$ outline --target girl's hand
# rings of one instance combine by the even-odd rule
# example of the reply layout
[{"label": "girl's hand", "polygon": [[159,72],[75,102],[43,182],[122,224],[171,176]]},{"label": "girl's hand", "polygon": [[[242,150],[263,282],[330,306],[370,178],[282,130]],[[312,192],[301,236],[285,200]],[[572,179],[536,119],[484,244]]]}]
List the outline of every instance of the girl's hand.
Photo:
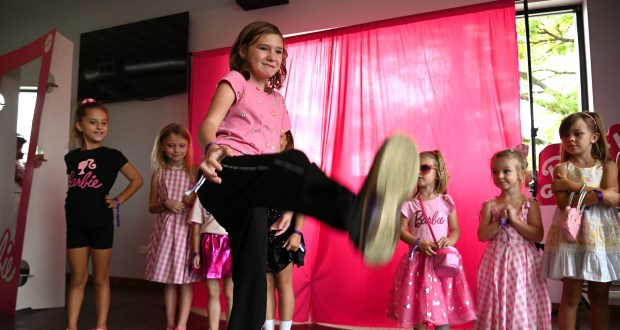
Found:
[{"label": "girl's hand", "polygon": [[107,205],[108,203],[108,208],[115,208],[117,207],[116,202],[113,197],[108,196],[110,195],[105,195],[105,201]]},{"label": "girl's hand", "polygon": [[435,250],[439,248],[438,247],[434,242],[425,240],[421,240],[418,244],[418,250],[428,256],[432,256],[436,254]]},{"label": "girl's hand", "polygon": [[603,195],[603,201],[605,205],[612,207],[616,207],[620,202],[620,194],[614,191],[609,189],[604,189],[606,190],[601,190],[601,191]]},{"label": "girl's hand", "polygon": [[439,248],[443,248],[445,247],[452,246],[453,245],[451,241],[446,237],[441,237],[437,243],[437,247]]},{"label": "girl's hand", "polygon": [[192,263],[193,269],[199,269],[200,267],[200,255],[195,255],[193,258]]},{"label": "girl's hand", "polygon": [[208,148],[203,160],[200,164],[200,169],[203,173],[205,179],[215,183],[221,183],[221,178],[219,178],[216,171],[221,171],[222,167],[220,163],[226,156],[234,156],[234,151],[227,146],[223,145],[213,145]]},{"label": "girl's hand", "polygon": [[295,233],[292,233],[289,237],[284,243],[282,247],[286,250],[291,251],[297,251],[299,248],[301,244],[301,236]]},{"label": "girl's hand", "polygon": [[508,204],[503,208],[501,212],[503,219],[509,221],[509,222],[514,220],[515,218],[516,220],[517,215],[516,211],[512,205]]},{"label": "girl's hand", "polygon": [[284,233],[289,228],[293,213],[292,211],[284,211],[281,216],[269,229],[271,231],[277,231],[274,235],[274,236],[278,236]]},{"label": "girl's hand", "polygon": [[166,208],[170,211],[174,213],[179,213],[185,208],[185,204],[183,202],[171,199],[167,199],[165,202]]}]

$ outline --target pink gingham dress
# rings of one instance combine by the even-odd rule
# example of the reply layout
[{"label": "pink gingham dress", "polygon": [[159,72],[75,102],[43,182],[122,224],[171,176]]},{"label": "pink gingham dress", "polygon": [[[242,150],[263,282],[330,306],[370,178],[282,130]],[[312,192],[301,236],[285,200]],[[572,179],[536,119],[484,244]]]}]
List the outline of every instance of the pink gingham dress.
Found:
[{"label": "pink gingham dress", "polygon": [[[542,263],[542,252],[535,247],[534,243],[521,235],[508,223],[505,230],[500,230],[496,236],[491,239],[484,250],[477,277],[477,298],[478,318],[475,329],[535,329],[539,330],[552,329],[551,320],[551,305],[546,282],[542,275],[541,267]],[[530,203],[527,199],[522,205],[518,215],[520,221],[526,222]],[[494,207],[491,209],[492,221],[498,221],[499,210]]]},{"label": "pink gingham dress", "polygon": [[[394,275],[394,282],[387,314],[388,318],[396,320],[399,326],[409,328],[422,324],[444,325],[448,324],[453,325],[465,324],[476,319],[474,302],[474,298],[466,279],[465,272],[461,269],[458,275],[452,278],[439,278],[434,271],[432,258],[422,253],[415,251],[410,259],[410,253],[404,253]],[[434,234],[438,239],[448,235],[448,217],[456,208],[450,195],[443,195],[431,200],[423,201],[426,212],[430,219]],[[409,231],[415,237],[419,237],[424,240],[432,240],[432,236],[423,216],[418,200],[409,200],[402,204],[401,212],[409,221]]]},{"label": "pink gingham dress", "polygon": [[[176,213],[167,210],[158,214],[151,232],[149,240],[145,274],[145,280],[169,284],[185,284],[200,281],[200,276],[196,273],[190,271],[190,248],[191,241],[190,234],[191,225],[186,222],[190,210],[187,206],[182,212]],[[162,170],[158,183],[159,199],[161,203],[165,199],[183,200],[185,191],[190,189],[194,183],[187,171],[167,168]]]}]

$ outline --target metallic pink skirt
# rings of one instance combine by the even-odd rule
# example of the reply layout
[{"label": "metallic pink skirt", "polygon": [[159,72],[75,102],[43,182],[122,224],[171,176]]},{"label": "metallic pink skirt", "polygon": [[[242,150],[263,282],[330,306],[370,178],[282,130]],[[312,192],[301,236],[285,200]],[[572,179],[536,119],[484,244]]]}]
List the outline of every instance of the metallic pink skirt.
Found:
[{"label": "metallic pink skirt", "polygon": [[230,277],[232,276],[232,264],[230,246],[228,235],[222,235],[207,233],[201,235],[201,244],[202,248],[201,255],[201,268],[198,271],[204,279],[212,279]]}]

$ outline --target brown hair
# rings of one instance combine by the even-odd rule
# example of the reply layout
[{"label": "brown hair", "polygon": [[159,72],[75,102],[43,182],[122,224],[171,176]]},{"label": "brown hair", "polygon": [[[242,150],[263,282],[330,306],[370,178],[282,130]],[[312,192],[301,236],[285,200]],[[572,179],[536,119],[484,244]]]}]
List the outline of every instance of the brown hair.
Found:
[{"label": "brown hair", "polygon": [[[563,138],[569,135],[570,127],[579,119],[583,120],[592,134],[599,134],[599,137],[595,144],[592,146],[591,153],[594,158],[604,163],[611,160],[605,139],[604,127],[605,127],[602,119],[598,113],[594,112],[577,112],[569,115],[562,119],[559,129],[560,138]],[[560,157],[561,155],[561,163],[569,160],[573,157],[561,147]]]},{"label": "brown hair", "polygon": [[449,181],[449,177],[444,158],[442,154],[439,150],[434,150],[432,151],[424,151],[420,153],[420,157],[426,156],[433,159],[437,174],[437,179],[435,185],[435,192],[439,194],[446,194]]},{"label": "brown hair", "polygon": [[84,137],[82,132],[78,130],[75,124],[81,121],[85,116],[87,111],[94,109],[100,109],[106,113],[107,116],[108,110],[102,103],[91,98],[86,98],[80,102],[74,114],[74,123],[71,129],[69,145],[69,149],[80,148],[84,146],[85,142]]},{"label": "brown hair", "polygon": [[289,150],[294,149],[294,139],[291,131],[290,130],[284,133],[286,137],[286,144],[284,148],[284,150]]},{"label": "brown hair", "polygon": [[[239,33],[231,49],[229,59],[229,66],[230,70],[234,70],[240,72],[247,81],[250,77],[250,73],[247,60],[241,56],[242,50],[247,51],[248,46],[253,44],[258,41],[259,38],[265,35],[272,34],[279,35],[284,42],[284,38],[278,27],[270,23],[261,21],[257,21],[249,24]],[[287,54],[286,49],[283,49],[282,59],[279,71],[273,76],[268,79],[266,86],[270,93],[273,89],[281,89],[286,78],[287,73],[286,64]]]}]

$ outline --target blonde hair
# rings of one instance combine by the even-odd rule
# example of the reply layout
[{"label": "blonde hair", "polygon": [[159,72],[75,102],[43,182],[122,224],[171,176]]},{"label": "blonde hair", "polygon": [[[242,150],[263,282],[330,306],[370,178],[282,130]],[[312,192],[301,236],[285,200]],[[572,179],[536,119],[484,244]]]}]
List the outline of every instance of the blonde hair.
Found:
[{"label": "blonde hair", "polygon": [[184,166],[189,175],[192,164],[193,152],[191,136],[189,132],[183,125],[175,123],[171,123],[162,128],[155,140],[151,155],[151,165],[154,170],[159,171],[163,169],[167,166],[168,159],[162,147],[165,139],[172,135],[176,135],[188,141],[187,152],[184,162]]},{"label": "blonde hair", "polygon": [[88,98],[81,101],[74,113],[74,121],[70,131],[69,146],[70,150],[78,148],[82,148],[85,144],[83,133],[77,129],[76,124],[80,122],[86,115],[87,111],[94,109],[100,109],[108,116],[108,109],[100,102],[90,98]]},{"label": "blonde hair", "polygon": [[446,167],[444,158],[442,154],[439,150],[434,150],[432,151],[424,151],[420,153],[420,158],[425,156],[433,159],[434,164],[436,169],[437,177],[434,189],[436,193],[441,194],[446,194],[449,181],[449,175]]},{"label": "blonde hair", "polygon": [[[594,134],[599,133],[599,138],[593,146],[592,145],[591,153],[594,158],[604,163],[612,159],[608,150],[605,139],[604,124],[602,119],[598,113],[594,112],[577,112],[569,115],[562,119],[559,129],[560,139],[569,135],[570,128],[577,120],[582,119],[586,124],[589,130]],[[561,156],[561,163],[569,160],[573,157],[561,147],[560,158]]]},{"label": "blonde hair", "polygon": [[525,185],[529,184],[532,178],[532,176],[528,168],[528,162],[525,154],[517,148],[510,148],[495,153],[491,158],[490,166],[492,167],[495,160],[501,158],[507,158],[515,160],[516,166],[516,170],[522,174],[522,177],[519,178],[519,181]]}]

